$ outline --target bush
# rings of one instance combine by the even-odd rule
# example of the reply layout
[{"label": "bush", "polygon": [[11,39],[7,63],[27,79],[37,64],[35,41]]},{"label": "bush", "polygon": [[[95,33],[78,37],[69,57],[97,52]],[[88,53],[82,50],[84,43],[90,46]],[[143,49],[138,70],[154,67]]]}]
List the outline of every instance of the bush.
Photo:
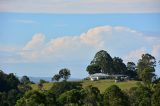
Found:
[{"label": "bush", "polygon": [[49,91],[50,92],[51,92],[53,93],[57,96],[65,92],[66,91],[74,89],[78,89],[78,90],[82,89],[82,84],[81,86],[80,82],[69,82],[64,81],[60,82],[55,82],[54,84]]},{"label": "bush", "polygon": [[104,106],[129,106],[129,102],[128,98],[121,90],[118,86],[114,85],[110,86],[109,89],[108,87],[104,93]]}]

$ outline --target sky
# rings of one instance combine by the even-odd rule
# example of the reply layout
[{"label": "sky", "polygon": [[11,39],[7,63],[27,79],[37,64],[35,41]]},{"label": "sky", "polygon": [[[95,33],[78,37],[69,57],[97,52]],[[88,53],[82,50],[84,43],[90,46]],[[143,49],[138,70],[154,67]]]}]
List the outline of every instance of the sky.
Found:
[{"label": "sky", "polygon": [[[149,53],[155,57],[157,61],[160,60],[160,0],[123,0],[119,1],[115,0],[22,0],[0,0],[0,69],[7,73],[14,73],[18,76],[22,76],[24,75],[38,77],[51,77],[63,68],[67,68],[71,70],[71,78],[83,78],[87,76],[86,68],[94,57],[95,53],[102,49],[107,51],[112,57],[121,57],[125,63],[132,61],[136,63],[140,59],[142,54]],[[160,65],[157,64],[156,70],[156,74],[160,76]]]}]

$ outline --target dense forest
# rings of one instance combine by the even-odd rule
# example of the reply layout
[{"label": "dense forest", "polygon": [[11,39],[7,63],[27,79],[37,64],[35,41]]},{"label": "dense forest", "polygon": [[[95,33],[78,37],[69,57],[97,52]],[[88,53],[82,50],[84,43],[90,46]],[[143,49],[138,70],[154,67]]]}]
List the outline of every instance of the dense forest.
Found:
[{"label": "dense forest", "polygon": [[149,54],[142,54],[142,57],[139,59],[137,65],[133,62],[129,62],[126,64],[124,64],[122,59],[118,57],[112,58],[106,51],[102,50],[97,52],[94,58],[88,66],[87,65],[86,71],[90,74],[98,73],[115,74],[122,74],[127,75],[135,80],[139,80],[139,83],[137,83],[137,87],[134,87],[128,90],[121,90],[118,86],[114,85],[110,86],[111,87],[106,88],[105,92],[101,93],[98,88],[92,86],[88,86],[84,88],[82,87],[81,83],[73,81],[67,81],[71,75],[71,71],[66,68],[61,69],[58,74],[55,74],[52,79],[54,84],[49,90],[42,89],[43,83],[48,83],[42,79],[38,84],[38,90],[32,90],[31,84],[35,83],[31,81],[28,76],[24,76],[20,79],[12,73],[8,74],[0,70],[0,106],[160,106],[160,78],[157,77],[155,73],[156,61],[155,57]]}]

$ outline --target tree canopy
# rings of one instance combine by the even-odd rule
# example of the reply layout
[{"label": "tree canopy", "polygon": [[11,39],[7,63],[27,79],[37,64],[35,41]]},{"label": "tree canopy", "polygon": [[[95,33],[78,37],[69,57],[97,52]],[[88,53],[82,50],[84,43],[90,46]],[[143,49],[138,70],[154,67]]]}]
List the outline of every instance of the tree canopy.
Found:
[{"label": "tree canopy", "polygon": [[128,98],[121,90],[118,86],[114,85],[113,85],[108,88],[106,90],[104,94],[104,106],[129,106],[129,102]]},{"label": "tree canopy", "polygon": [[94,57],[94,58],[91,62],[91,64],[97,64],[101,69],[102,73],[108,73],[108,74],[112,73],[114,68],[112,64],[113,63],[113,59],[112,58],[106,51],[102,50],[98,52],[97,52]]},{"label": "tree canopy", "polygon": [[118,57],[114,57],[113,60],[113,65],[114,69],[112,73],[115,74],[125,74],[127,70],[127,68],[125,64],[124,64],[122,59]]},{"label": "tree canopy", "polygon": [[60,70],[59,73],[59,74],[61,77],[62,78],[65,80],[66,80],[70,77],[71,73],[70,75],[70,70],[66,68],[64,68]]},{"label": "tree canopy", "polygon": [[154,71],[155,72],[156,61],[155,57],[149,54],[143,54],[141,60],[140,58],[137,65],[138,71],[137,69],[137,73],[140,79],[142,79],[144,83],[148,84],[147,85],[152,82],[152,79],[155,75]]},{"label": "tree canopy", "polygon": [[96,64],[90,64],[92,65],[88,65],[86,71],[90,74],[101,73],[101,69],[100,66],[99,66]]},{"label": "tree canopy", "polygon": [[31,83],[31,82],[28,76],[22,76],[21,80],[19,81],[23,84],[27,84]]},{"label": "tree canopy", "polygon": [[128,71],[126,65],[124,64],[122,59],[118,57],[116,57],[112,58],[109,53],[106,52],[108,51],[102,50],[100,51],[99,51],[95,54],[94,58],[91,62],[90,65],[87,66],[86,71],[90,74],[100,73],[111,74],[126,74],[131,75],[127,73],[129,72]]}]

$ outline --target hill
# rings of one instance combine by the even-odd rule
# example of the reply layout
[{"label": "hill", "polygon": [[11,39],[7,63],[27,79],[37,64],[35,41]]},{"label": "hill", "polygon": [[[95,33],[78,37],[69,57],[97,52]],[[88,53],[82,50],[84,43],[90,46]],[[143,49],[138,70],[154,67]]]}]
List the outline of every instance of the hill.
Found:
[{"label": "hill", "polygon": [[[119,86],[122,90],[127,90],[131,88],[132,87],[136,87],[137,86],[137,82],[139,81],[129,81],[119,82],[115,83],[114,80],[101,80],[97,81],[83,80],[85,81],[80,81],[80,83],[81,83],[83,88],[87,87],[85,86],[93,85],[91,86],[96,87],[101,91],[99,92],[104,92],[106,88],[110,87],[111,85],[115,85]],[[43,89],[47,90],[51,88],[54,82],[49,82],[51,83],[44,83],[43,85]],[[32,90],[37,90],[38,88],[37,84],[33,84],[30,86],[34,89]]]}]

